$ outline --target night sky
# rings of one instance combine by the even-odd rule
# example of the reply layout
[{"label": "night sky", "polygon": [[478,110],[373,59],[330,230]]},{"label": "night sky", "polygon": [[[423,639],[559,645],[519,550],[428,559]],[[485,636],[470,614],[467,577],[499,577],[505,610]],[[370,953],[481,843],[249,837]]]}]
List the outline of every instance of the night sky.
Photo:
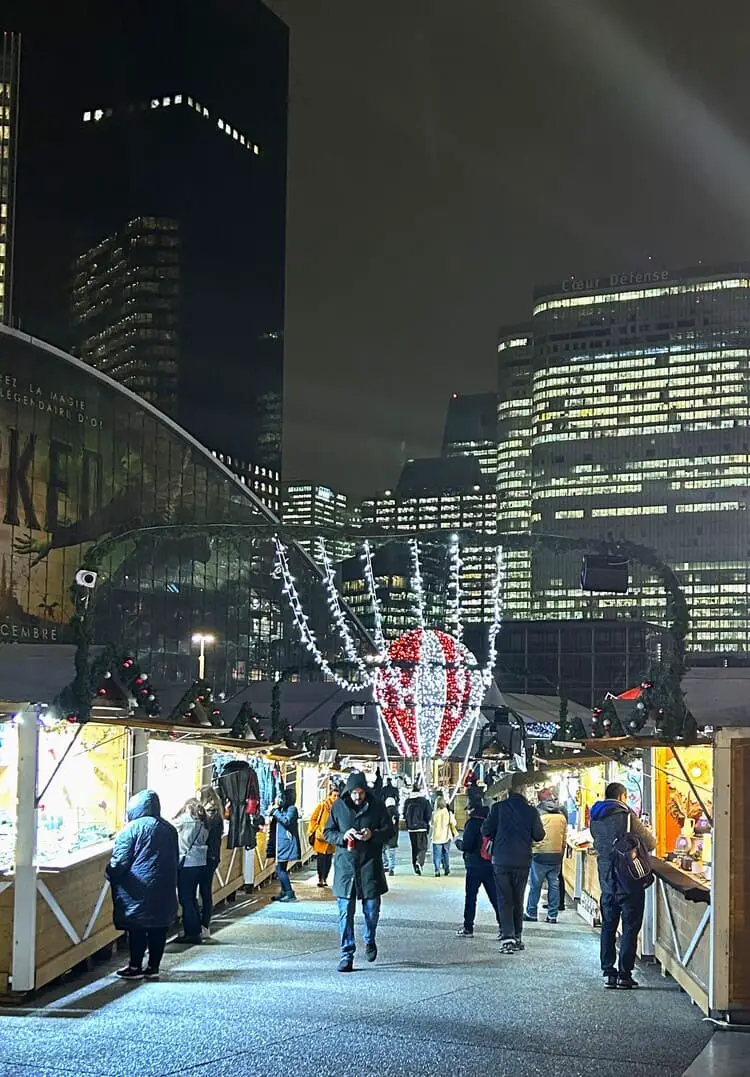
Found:
[{"label": "night sky", "polygon": [[448,394],[495,389],[497,327],[529,316],[533,286],[568,277],[661,266],[678,267],[750,258],[750,65],[747,60],[750,8],[746,0],[397,0],[268,0],[291,27],[289,234],[285,440],[285,477],[315,479],[361,497],[396,482],[403,458],[438,453]]}]

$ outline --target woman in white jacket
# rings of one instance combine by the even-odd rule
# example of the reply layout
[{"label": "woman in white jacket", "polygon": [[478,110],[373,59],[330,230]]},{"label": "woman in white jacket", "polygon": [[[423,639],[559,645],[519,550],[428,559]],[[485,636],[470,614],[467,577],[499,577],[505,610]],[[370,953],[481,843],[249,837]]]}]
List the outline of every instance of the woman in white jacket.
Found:
[{"label": "woman in white jacket", "polygon": [[179,846],[178,895],[182,910],[183,932],[177,941],[188,943],[200,943],[202,934],[201,912],[198,901],[198,889],[207,864],[208,854],[208,820],[206,810],[197,798],[190,798],[175,818],[174,824],[178,834]]},{"label": "woman in white jacket", "polygon": [[451,842],[457,836],[457,825],[453,813],[447,808],[445,798],[441,795],[436,798],[435,808],[432,819],[432,848],[435,877],[440,877],[442,867],[446,876],[450,874],[449,850]]}]

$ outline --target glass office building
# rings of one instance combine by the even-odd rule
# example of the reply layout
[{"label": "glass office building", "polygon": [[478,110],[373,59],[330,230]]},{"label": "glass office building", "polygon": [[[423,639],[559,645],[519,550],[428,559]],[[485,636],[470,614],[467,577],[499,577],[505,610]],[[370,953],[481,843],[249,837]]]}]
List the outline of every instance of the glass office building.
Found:
[{"label": "glass office building", "polygon": [[[90,545],[112,536],[121,536],[104,560],[94,595],[96,644],[112,643],[134,650],[158,687],[191,684],[197,672],[192,633],[208,633],[215,639],[206,656],[206,671],[218,689],[231,693],[258,679],[272,679],[280,671],[311,666],[311,658],[301,646],[273,565],[273,542],[253,535],[253,526],[277,524],[276,518],[230,469],[177,425],[138,396],[77,359],[8,328],[0,326],[0,643],[70,643],[71,585]],[[312,564],[298,548],[289,547],[290,564],[312,628],[331,661],[340,660],[341,641],[330,631],[326,592]],[[171,529],[148,540],[124,533],[150,527]]]},{"label": "glass office building", "polygon": [[[692,651],[745,651],[750,649],[750,576],[747,501],[750,484],[750,265],[620,274],[585,280],[571,279],[536,293],[530,332],[500,337],[501,423],[500,454],[509,493],[505,503],[519,508],[503,515],[503,475],[499,476],[502,528],[521,529],[526,513],[532,530],[610,540],[626,539],[653,548],[677,571],[693,614],[689,646]],[[542,553],[534,556],[527,579],[529,603],[521,615],[535,619],[616,616],[662,621],[665,599],[660,583],[631,567],[631,589],[627,597],[581,592],[578,559]],[[521,490],[514,486],[518,473],[528,476]]]}]

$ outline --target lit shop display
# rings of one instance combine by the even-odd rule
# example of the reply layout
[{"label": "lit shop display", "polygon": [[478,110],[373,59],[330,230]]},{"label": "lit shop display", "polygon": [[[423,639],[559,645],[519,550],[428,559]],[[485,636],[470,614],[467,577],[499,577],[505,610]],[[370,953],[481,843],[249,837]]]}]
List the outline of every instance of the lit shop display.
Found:
[{"label": "lit shop display", "polygon": [[657,855],[695,880],[710,882],[711,875],[713,840],[713,745],[697,745],[674,750],[662,748],[654,749],[654,765],[656,816],[654,820],[657,838]]}]

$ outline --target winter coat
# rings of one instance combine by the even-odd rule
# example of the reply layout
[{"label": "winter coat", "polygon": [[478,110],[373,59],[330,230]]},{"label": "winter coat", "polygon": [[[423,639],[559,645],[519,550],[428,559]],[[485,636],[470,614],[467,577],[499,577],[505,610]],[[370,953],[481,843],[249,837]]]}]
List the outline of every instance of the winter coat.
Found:
[{"label": "winter coat", "polygon": [[224,823],[220,813],[213,811],[209,811],[208,816],[207,863],[214,871],[219,864],[221,859],[221,849],[224,830]]},{"label": "winter coat", "polygon": [[[323,835],[325,841],[335,847],[333,895],[339,898],[349,898],[354,894],[361,899],[374,899],[388,891],[383,863],[382,848],[392,838],[393,828],[390,816],[383,803],[372,790],[368,790],[365,802],[358,809],[352,801],[350,793],[346,792],[332,807]],[[354,850],[347,849],[343,834],[352,829],[359,831],[368,828],[373,836],[366,842],[356,841]]]},{"label": "winter coat", "polygon": [[122,931],[132,926],[147,928],[168,928],[174,921],[177,914],[176,892],[179,852],[177,832],[171,824],[162,819],[159,798],[155,792],[147,790],[136,794],[129,801],[127,811],[127,824],[115,839],[112,855],[105,873],[111,884],[114,909],[114,925]]},{"label": "winter coat", "polygon": [[274,859],[278,862],[294,862],[300,860],[301,854],[299,831],[299,814],[295,805],[290,805],[286,807],[273,809],[269,814],[271,825],[266,855],[268,859]]},{"label": "winter coat", "polygon": [[240,760],[234,760],[225,765],[219,778],[218,791],[224,806],[228,803],[231,805],[227,843],[227,848],[255,848],[257,842],[256,833],[256,816],[260,808],[260,795],[257,775],[247,762]]},{"label": "winter coat", "polygon": [[390,839],[385,843],[387,847],[394,849],[398,847],[399,839],[399,828],[400,820],[397,803],[393,797],[390,796],[385,799],[385,808],[391,823],[393,833]]},{"label": "winter coat", "polygon": [[629,816],[631,833],[638,837],[647,851],[651,852],[655,849],[656,843],[654,836],[629,807],[618,800],[602,800],[592,806],[590,814],[590,829],[598,859],[598,871],[602,894],[613,895],[617,890],[614,872],[613,843],[627,832]]},{"label": "winter coat", "polygon": [[311,846],[316,854],[325,854],[332,855],[335,851],[335,847],[323,841],[322,835],[333,805],[338,800],[338,794],[330,794],[327,798],[318,804],[313,811],[308,824],[308,834]]},{"label": "winter coat", "polygon": [[419,793],[413,793],[408,796],[404,806],[403,816],[405,821],[406,829],[411,832],[418,831],[428,831],[432,816],[432,810],[429,800]]},{"label": "winter coat", "polygon": [[455,818],[452,812],[446,807],[436,809],[432,817],[432,840],[433,844],[444,844],[449,842],[455,838],[457,834],[457,827]]},{"label": "winter coat", "polygon": [[567,821],[556,800],[549,798],[539,803],[538,808],[545,834],[542,841],[534,843],[532,851],[534,860],[541,864],[561,861],[565,850],[567,827]]},{"label": "winter coat", "polygon": [[482,825],[489,813],[489,809],[483,805],[478,805],[472,812],[466,823],[461,839],[457,843],[457,847],[462,851],[464,862],[467,868],[479,868],[489,863],[481,858],[482,834]]},{"label": "winter coat", "polygon": [[482,835],[490,838],[493,842],[492,857],[493,866],[497,869],[503,870],[526,869],[530,867],[532,856],[532,843],[543,840],[545,834],[539,813],[520,793],[512,793],[506,800],[494,803],[487,818],[482,825]]},{"label": "winter coat", "polygon": [[194,819],[189,813],[185,813],[175,820],[179,843],[180,867],[188,868],[205,866],[208,858],[208,828],[199,820]]},{"label": "winter coat", "polygon": [[382,798],[385,803],[389,798],[394,800],[397,809],[398,811],[400,800],[398,788],[393,783],[389,777],[384,786],[382,792]]}]

